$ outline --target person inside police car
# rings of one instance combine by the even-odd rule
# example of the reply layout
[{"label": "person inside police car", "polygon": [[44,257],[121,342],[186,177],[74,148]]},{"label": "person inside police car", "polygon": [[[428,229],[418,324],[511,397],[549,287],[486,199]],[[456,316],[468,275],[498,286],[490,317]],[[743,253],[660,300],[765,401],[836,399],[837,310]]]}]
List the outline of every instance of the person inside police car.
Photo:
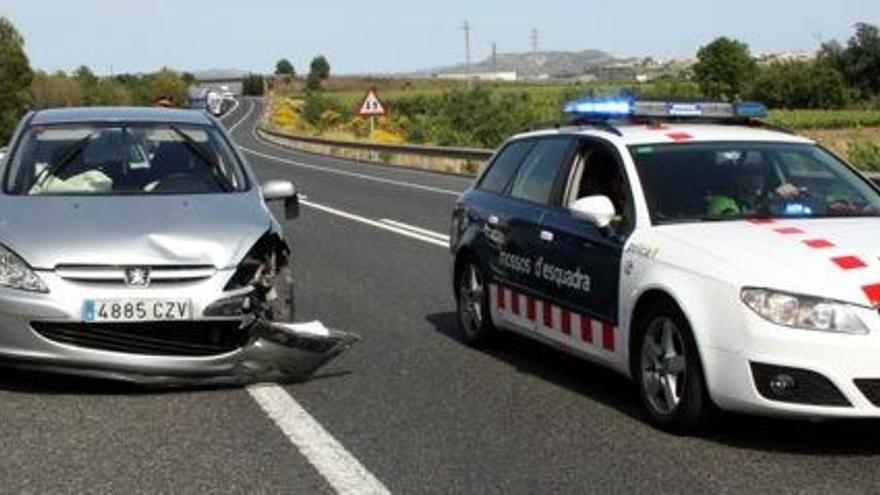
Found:
[{"label": "person inside police car", "polygon": [[726,191],[709,197],[708,212],[709,216],[731,216],[745,214],[760,213],[768,208],[768,203],[774,199],[790,200],[801,195],[803,191],[796,186],[787,182],[771,189],[767,176],[768,170],[757,154],[740,158],[738,152],[735,158],[725,161],[721,166],[725,169],[722,173],[725,178]]}]

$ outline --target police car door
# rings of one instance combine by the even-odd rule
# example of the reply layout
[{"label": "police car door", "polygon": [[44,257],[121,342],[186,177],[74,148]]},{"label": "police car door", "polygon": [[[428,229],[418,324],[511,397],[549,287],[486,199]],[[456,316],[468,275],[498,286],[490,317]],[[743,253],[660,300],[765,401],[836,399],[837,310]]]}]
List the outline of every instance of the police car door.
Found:
[{"label": "police car door", "polygon": [[[622,344],[616,326],[618,311],[620,267],[624,241],[634,222],[634,207],[619,154],[611,144],[597,138],[580,138],[577,145],[575,160],[568,174],[568,183],[562,201],[550,207],[543,217],[539,234],[541,255],[537,262],[544,293],[549,295],[550,302],[542,305],[544,312],[540,328],[567,345],[607,356],[618,351]],[[600,228],[586,220],[574,216],[567,206],[577,199],[594,195],[604,195],[610,198],[618,215],[610,227]]]},{"label": "police car door", "polygon": [[484,230],[486,242],[491,248],[490,261],[493,277],[501,290],[496,290],[496,304],[507,323],[520,328],[531,328],[535,319],[535,294],[541,290],[533,273],[536,250],[540,245],[538,235],[541,219],[549,204],[559,200],[565,185],[565,173],[572,156],[574,138],[562,136],[537,138],[508,186],[504,195],[494,202]]}]

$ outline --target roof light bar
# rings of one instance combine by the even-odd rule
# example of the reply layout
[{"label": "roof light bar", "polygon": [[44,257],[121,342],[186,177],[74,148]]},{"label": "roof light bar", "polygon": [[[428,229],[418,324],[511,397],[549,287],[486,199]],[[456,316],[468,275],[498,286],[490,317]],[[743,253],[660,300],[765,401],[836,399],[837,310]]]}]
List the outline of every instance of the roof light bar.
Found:
[{"label": "roof light bar", "polygon": [[615,119],[640,117],[657,118],[692,118],[715,119],[737,119],[762,118],[767,116],[767,109],[762,103],[754,102],[725,103],[719,102],[687,102],[665,101],[637,101],[625,99],[582,99],[567,103],[564,107],[565,113],[577,116],[596,119]]}]

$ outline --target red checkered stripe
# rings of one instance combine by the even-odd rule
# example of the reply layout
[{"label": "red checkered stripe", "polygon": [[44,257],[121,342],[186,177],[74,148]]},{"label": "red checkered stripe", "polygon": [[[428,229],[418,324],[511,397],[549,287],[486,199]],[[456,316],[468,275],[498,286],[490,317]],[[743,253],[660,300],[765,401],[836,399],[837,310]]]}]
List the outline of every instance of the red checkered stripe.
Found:
[{"label": "red checkered stripe", "polygon": [[520,293],[510,288],[495,284],[489,284],[491,312],[500,320],[511,323],[521,329],[528,329],[573,347],[613,353],[620,348],[619,333],[613,324],[571,311],[544,300]]},{"label": "red checkered stripe", "polygon": [[[865,272],[869,265],[868,261],[839,247],[833,240],[822,237],[811,236],[807,231],[800,227],[782,225],[773,219],[754,219],[750,222],[756,225],[765,226],[775,233],[790,238],[794,241],[799,241],[805,248],[815,250],[826,255],[829,263],[841,270],[855,274],[873,277],[873,273],[869,275]],[[870,304],[880,304],[880,282],[866,283],[862,281],[860,287]]]}]

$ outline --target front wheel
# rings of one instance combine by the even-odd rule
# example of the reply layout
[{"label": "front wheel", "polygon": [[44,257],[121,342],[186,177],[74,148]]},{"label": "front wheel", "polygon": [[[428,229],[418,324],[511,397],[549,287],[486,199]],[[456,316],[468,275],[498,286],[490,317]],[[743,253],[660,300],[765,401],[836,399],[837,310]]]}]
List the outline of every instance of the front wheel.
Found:
[{"label": "front wheel", "polygon": [[713,407],[706,389],[702,367],[690,326],[676,304],[664,301],[651,306],[637,326],[635,357],[636,361],[635,372],[642,401],[651,422],[660,428],[674,433],[685,434],[694,432],[707,424]]},{"label": "front wheel", "polygon": [[467,261],[459,272],[457,280],[457,308],[459,324],[465,342],[474,346],[481,346],[489,343],[494,336],[495,332],[489,311],[488,298],[488,291],[482,271],[475,263]]}]

